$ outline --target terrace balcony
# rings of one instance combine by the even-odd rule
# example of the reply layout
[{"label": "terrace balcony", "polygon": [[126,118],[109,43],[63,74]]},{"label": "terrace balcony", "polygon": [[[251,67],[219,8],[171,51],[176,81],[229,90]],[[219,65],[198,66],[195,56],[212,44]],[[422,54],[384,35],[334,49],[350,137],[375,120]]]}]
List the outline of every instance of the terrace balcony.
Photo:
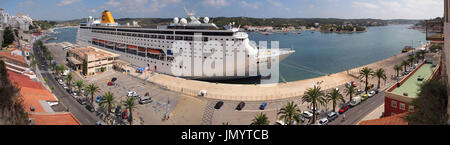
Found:
[{"label": "terrace balcony", "polygon": [[443,41],[444,39],[444,24],[442,20],[427,20],[425,21],[426,29],[426,40],[431,41]]}]

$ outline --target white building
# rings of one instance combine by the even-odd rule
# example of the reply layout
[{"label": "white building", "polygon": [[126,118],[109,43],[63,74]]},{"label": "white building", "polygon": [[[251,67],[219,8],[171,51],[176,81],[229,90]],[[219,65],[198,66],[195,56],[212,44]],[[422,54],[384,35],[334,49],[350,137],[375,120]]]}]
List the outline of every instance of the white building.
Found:
[{"label": "white building", "polygon": [[9,15],[5,12],[4,13],[4,9],[0,8],[0,29],[3,29],[4,25],[6,25],[8,22]]},{"label": "white building", "polygon": [[10,18],[9,25],[13,27],[13,28],[17,28],[24,31],[29,31],[29,26],[33,24],[32,22],[33,20],[28,16],[21,14],[16,15],[18,16],[11,16]]}]

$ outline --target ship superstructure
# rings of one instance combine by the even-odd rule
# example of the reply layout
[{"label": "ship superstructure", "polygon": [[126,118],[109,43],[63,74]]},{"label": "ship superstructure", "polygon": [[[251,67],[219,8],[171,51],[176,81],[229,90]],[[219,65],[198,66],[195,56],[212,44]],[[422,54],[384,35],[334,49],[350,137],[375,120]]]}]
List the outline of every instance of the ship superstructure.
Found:
[{"label": "ship superstructure", "polygon": [[[184,18],[174,18],[173,23],[167,26],[158,26],[158,28],[140,28],[136,22],[122,26],[115,22],[114,19],[109,11],[103,11],[101,19],[95,19],[90,16],[86,21],[81,23],[77,35],[77,43],[96,47],[119,54],[121,59],[130,62],[133,66],[145,68],[156,72],[185,78],[203,80],[218,80],[235,79],[251,77],[258,73],[257,70],[251,68],[271,63],[262,59],[277,57],[280,61],[295,52],[290,49],[284,49],[264,51],[249,41],[247,33],[239,31],[239,28],[235,28],[228,26],[221,28],[210,22],[208,17],[203,18],[203,22],[197,17],[195,17],[193,12],[189,12],[188,15],[191,21]],[[214,75],[207,75],[203,73],[196,73],[195,67],[199,63],[210,62],[215,61],[222,62],[223,67],[223,73],[217,73]],[[179,69],[189,70],[193,75],[180,75]],[[190,61],[176,62],[182,59],[175,59],[182,56],[191,60]],[[238,57],[240,53],[245,53],[244,59]],[[227,72],[234,72],[235,75],[227,75]],[[236,75],[243,71],[246,75]],[[216,49],[228,47],[233,49]],[[232,68],[226,67],[233,63]],[[173,44],[185,44],[176,46]],[[211,54],[217,52],[215,56]],[[222,67],[222,66],[212,66],[215,67]]]}]

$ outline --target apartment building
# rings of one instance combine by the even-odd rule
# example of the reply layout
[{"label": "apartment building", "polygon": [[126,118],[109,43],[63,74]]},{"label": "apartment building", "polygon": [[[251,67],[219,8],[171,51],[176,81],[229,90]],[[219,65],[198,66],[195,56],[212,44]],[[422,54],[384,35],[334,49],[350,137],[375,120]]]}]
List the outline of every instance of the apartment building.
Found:
[{"label": "apartment building", "polygon": [[[99,49],[94,47],[88,46],[89,47],[74,46],[74,48],[69,50],[67,53],[67,61],[69,62],[69,66],[73,68],[73,69],[77,71],[81,71],[81,73],[88,76],[91,75],[95,75],[96,73],[108,71],[113,69],[113,64],[114,62],[120,55]],[[85,71],[84,67],[88,67]]]}]

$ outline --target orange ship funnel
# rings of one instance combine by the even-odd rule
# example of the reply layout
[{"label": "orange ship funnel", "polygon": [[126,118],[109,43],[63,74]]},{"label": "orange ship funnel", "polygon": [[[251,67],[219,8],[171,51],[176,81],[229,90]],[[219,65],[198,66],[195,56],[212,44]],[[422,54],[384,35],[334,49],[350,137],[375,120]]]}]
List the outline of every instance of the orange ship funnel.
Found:
[{"label": "orange ship funnel", "polygon": [[106,11],[102,12],[101,23],[111,23],[111,24],[115,23],[115,21],[113,17],[110,12],[111,11],[105,10]]}]

